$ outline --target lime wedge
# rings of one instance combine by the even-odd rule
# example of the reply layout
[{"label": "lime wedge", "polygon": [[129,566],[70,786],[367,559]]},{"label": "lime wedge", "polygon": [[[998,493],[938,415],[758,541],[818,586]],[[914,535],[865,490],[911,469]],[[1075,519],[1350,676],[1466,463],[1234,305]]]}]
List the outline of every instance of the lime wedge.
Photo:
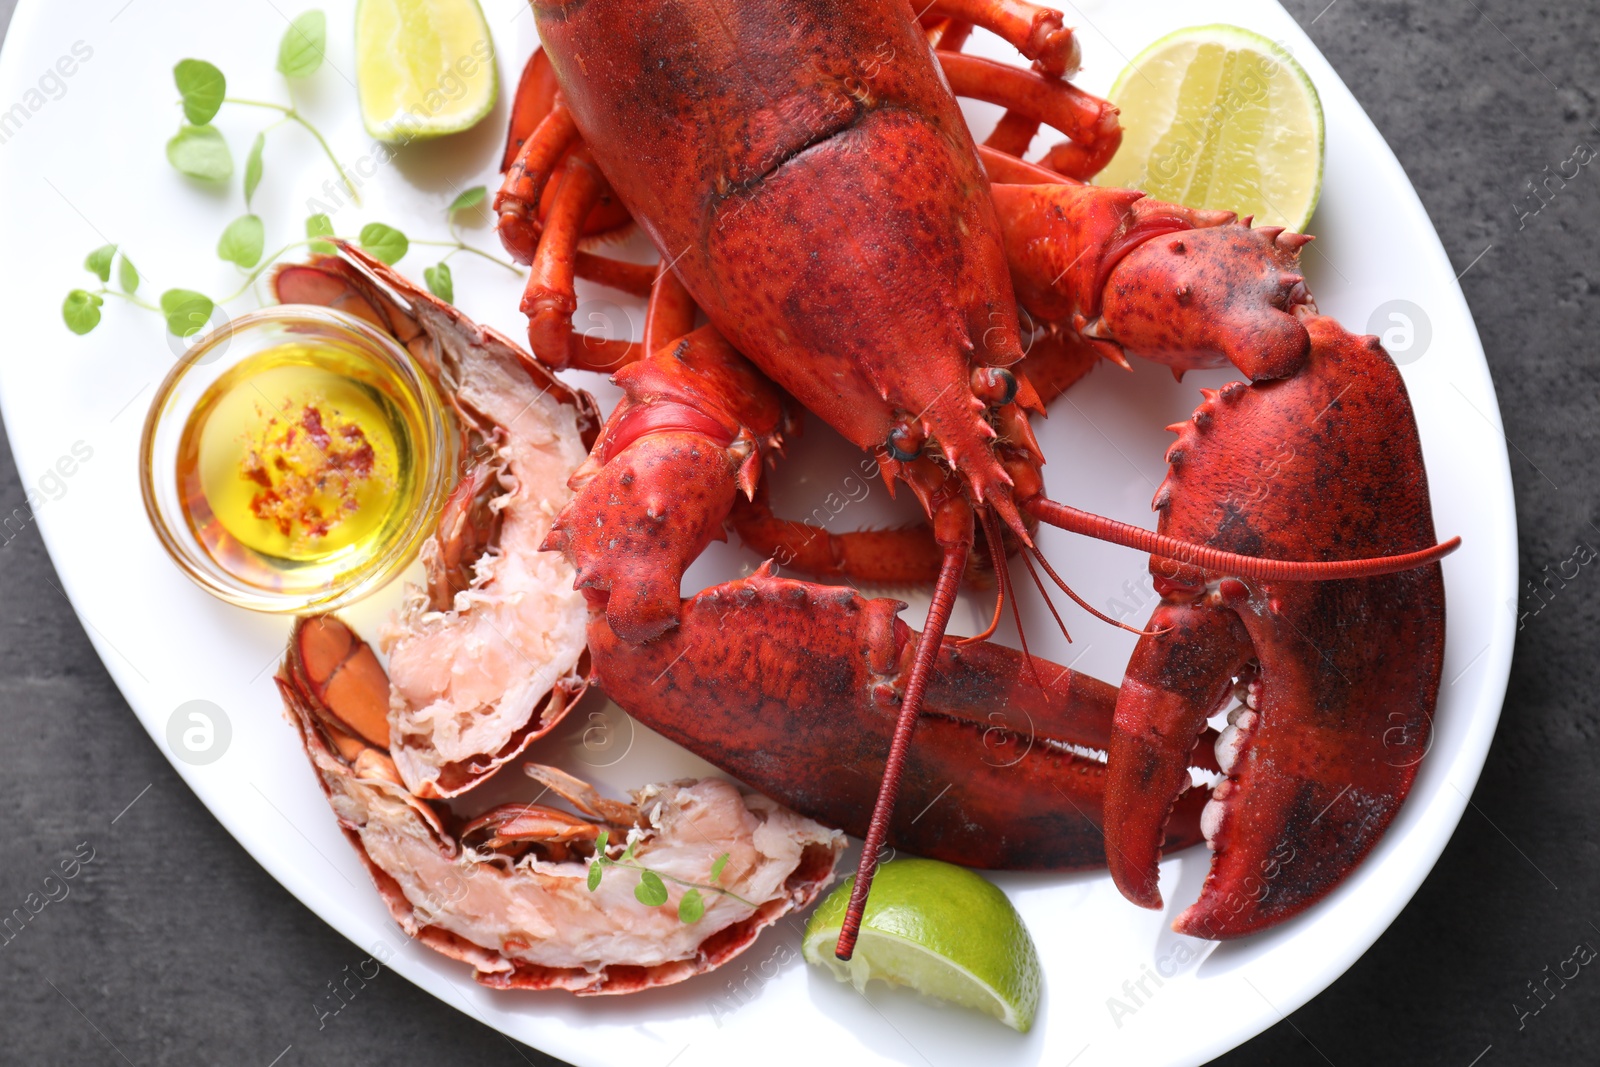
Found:
[{"label": "lime wedge", "polygon": [[1018,1031],[1025,1032],[1033,1025],[1043,980],[1036,948],[1019,914],[1003,892],[971,870],[938,861],[908,858],[884,864],[875,875],[853,958],[847,962],[836,959],[835,948],[854,881],[853,876],[828,896],[812,915],[805,932],[802,949],[805,959],[863,990],[868,980],[877,979],[995,1016]]},{"label": "lime wedge", "polygon": [[492,111],[499,87],[492,38],[477,0],[359,0],[356,13],[356,75],[363,121],[369,134],[384,141],[400,142],[441,136],[469,129]]},{"label": "lime wedge", "polygon": [[1257,223],[1303,230],[1316,206],[1322,182],[1324,126],[1320,100],[1307,74],[1281,45],[1240,27],[1218,24],[1178,30],[1149,46],[1117,77],[1109,98],[1120,110],[1124,135],[1122,146],[1095,184],[1139,188],[1163,200],[1196,208],[1219,209],[1255,216]]}]

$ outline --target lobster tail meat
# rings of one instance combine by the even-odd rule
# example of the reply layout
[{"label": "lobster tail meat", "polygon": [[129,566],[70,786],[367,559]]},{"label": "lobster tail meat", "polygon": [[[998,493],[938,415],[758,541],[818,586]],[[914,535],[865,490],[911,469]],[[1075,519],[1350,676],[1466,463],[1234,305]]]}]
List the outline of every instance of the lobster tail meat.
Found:
[{"label": "lobster tail meat", "polygon": [[342,255],[279,269],[273,280],[280,300],[334,306],[394,335],[427,372],[454,414],[462,435],[464,476],[441,514],[438,533],[423,546],[426,585],[408,589],[403,607],[384,635],[392,687],[388,701],[393,760],[409,789],[421,797],[449,797],[464,791],[556,726],[582,692],[585,606],[571,588],[573,571],[559,554],[538,550],[553,521],[552,507],[567,499],[566,481],[582,461],[593,434],[593,401],[569,389],[500,334],[480,327],[358,250],[345,248]]},{"label": "lobster tail meat", "polygon": [[[1114,877],[1130,900],[1159,907],[1155,863],[1168,807],[1186,783],[1189,751],[1207,716],[1217,713],[1235,684],[1245,698],[1218,744],[1218,761],[1227,776],[1205,808],[1202,824],[1216,859],[1199,901],[1176,920],[1178,931],[1215,939],[1244,936],[1296,914],[1336,886],[1379,840],[1409,789],[1431,728],[1444,648],[1444,589],[1438,564],[1377,576],[1320,582],[1244,579],[1224,569],[1180,580],[1176,561],[1157,556],[1150,563],[1163,599],[1134,656],[1118,702],[1108,761],[1106,854]],[[1171,469],[1156,498],[1161,532],[1226,550],[1312,560],[1409,553],[1435,539],[1420,446],[1402,379],[1375,339],[1352,336],[1330,318],[1305,319],[1311,347],[1305,366],[1291,378],[1209,392],[1168,453]]]}]

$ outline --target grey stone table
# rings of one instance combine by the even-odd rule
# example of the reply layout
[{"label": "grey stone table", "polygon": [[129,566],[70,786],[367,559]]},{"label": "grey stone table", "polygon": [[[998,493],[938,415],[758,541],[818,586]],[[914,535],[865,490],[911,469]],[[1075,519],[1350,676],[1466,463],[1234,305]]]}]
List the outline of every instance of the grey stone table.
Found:
[{"label": "grey stone table", "polygon": [[[262,872],[187,790],[125,707],[62,595],[38,534],[30,527],[0,551],[0,911],[21,903],[74,842],[87,841],[94,857],[20,937],[0,947],[0,1062],[36,1064],[552,1064],[383,971],[336,1015],[322,1015],[325,986],[365,957]],[[1594,58],[1600,51],[1600,11],[1569,0],[1291,0],[1289,7],[1348,83],[1400,157],[1440,233],[1477,320],[1500,396],[1516,484],[1523,575],[1552,573],[1581,546],[1600,545],[1600,351],[1600,255],[1595,245],[1600,173],[1587,166],[1540,201],[1530,193],[1583,145],[1600,146]],[[1246,1064],[1567,1064],[1599,1061],[1600,974],[1547,981],[1582,941],[1600,946],[1600,850],[1595,829],[1600,812],[1600,656],[1596,656],[1597,570],[1589,566],[1542,598],[1526,597],[1505,715],[1473,803],[1438,866],[1393,926],[1347,974],[1301,1010],[1218,1062]],[[24,504],[9,452],[0,456],[0,515]]]}]

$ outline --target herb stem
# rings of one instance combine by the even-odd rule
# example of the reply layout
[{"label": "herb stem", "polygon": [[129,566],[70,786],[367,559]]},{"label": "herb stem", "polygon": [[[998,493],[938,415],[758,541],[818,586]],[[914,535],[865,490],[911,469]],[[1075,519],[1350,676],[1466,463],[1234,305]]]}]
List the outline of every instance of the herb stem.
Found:
[{"label": "herb stem", "polygon": [[357,206],[361,206],[361,199],[356,185],[319,129],[298,112],[295,107],[271,102],[244,98],[224,97],[224,103],[270,109],[280,112],[287,119],[295,121],[308,131],[316,140],[334,167],[350,195],[352,202]]},{"label": "herb stem", "polygon": [[158,312],[162,309],[157,306],[140,299],[135,295],[106,287],[102,287],[95,291],[96,295],[110,295],[119,297],[139,307],[152,311]]},{"label": "herb stem", "polygon": [[287,116],[297,122],[313,135],[335,168],[350,194],[352,202],[357,206],[361,206],[361,199],[356,185],[339,160],[320,131],[296,111],[288,110]]},{"label": "herb stem", "polygon": [[244,294],[264,272],[274,265],[278,260],[292,249],[311,244],[311,238],[288,243],[267,257],[255,268],[248,274],[238,290],[228,296],[222,298],[217,301],[218,305],[226,304],[236,299]]},{"label": "herb stem", "polygon": [[223,102],[225,103],[264,108],[275,110],[287,115],[294,115],[294,109],[288,106],[272,102],[232,97],[225,97]]},{"label": "herb stem", "polygon": [[606,859],[603,865],[620,867],[641,872],[649,871],[658,877],[685,887],[714,892],[731,898],[753,909],[758,909],[759,905],[729,890],[717,886],[689,881],[651,869],[642,865]]},{"label": "herb stem", "polygon": [[471,253],[503,267],[520,277],[521,271],[516,265],[459,240],[453,241],[443,241],[412,239],[409,243],[416,245],[452,248],[451,254],[462,251]]}]

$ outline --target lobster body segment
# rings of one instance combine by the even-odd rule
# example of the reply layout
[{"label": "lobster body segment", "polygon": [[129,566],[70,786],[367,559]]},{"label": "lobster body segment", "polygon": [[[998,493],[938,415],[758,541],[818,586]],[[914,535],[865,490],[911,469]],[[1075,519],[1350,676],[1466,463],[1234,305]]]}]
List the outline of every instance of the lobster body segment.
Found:
[{"label": "lobster body segment", "polygon": [[601,171],[719,332],[796,399],[862,448],[881,448],[899,419],[909,416],[992,485],[1005,481],[987,446],[991,435],[969,383],[973,362],[1004,367],[1022,359],[1017,318],[994,211],[969,133],[910,8],[898,0],[853,2],[844,13],[833,3],[715,5],[695,0],[588,0],[571,4],[535,2],[539,32],[578,129]]}]

